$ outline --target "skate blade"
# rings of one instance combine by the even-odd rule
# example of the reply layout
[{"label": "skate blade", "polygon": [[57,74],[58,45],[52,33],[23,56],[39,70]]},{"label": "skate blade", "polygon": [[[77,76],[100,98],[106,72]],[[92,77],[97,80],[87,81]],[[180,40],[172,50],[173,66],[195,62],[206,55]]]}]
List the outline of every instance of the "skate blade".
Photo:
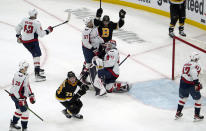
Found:
[{"label": "skate blade", "polygon": [[194,119],[193,122],[198,122],[203,121],[203,119]]},{"label": "skate blade", "polygon": [[46,81],[46,79],[36,79],[35,82],[39,82]]}]

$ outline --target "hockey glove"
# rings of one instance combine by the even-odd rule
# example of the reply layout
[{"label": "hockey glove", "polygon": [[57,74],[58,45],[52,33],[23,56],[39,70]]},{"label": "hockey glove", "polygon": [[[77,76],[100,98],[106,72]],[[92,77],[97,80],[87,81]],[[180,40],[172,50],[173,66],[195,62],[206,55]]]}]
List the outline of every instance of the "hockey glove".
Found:
[{"label": "hockey glove", "polygon": [[104,9],[101,8],[97,9],[96,16],[97,17],[101,17],[103,12],[103,10]]},{"label": "hockey glove", "polygon": [[53,28],[50,26],[45,30],[47,35],[53,31]]},{"label": "hockey glove", "polygon": [[89,91],[89,87],[87,85],[83,84],[81,87],[82,90],[86,92],[88,89]]},{"label": "hockey glove", "polygon": [[20,107],[21,106],[25,106],[26,104],[26,100],[24,98],[20,98],[18,103]]},{"label": "hockey glove", "polygon": [[95,56],[98,56],[99,54],[99,52],[97,48],[96,49],[92,47],[93,52]]},{"label": "hockey glove", "polygon": [[33,93],[29,95],[30,103],[33,104],[36,102],[35,98]]},{"label": "hockey glove", "polygon": [[122,8],[119,12],[119,17],[123,19],[124,17],[125,19],[126,12],[126,10],[125,12]]},{"label": "hockey glove", "polygon": [[76,94],[71,98],[70,102],[74,102],[78,100],[81,96],[77,94]]},{"label": "hockey glove", "polygon": [[199,83],[198,85],[195,85],[195,89],[196,91],[200,91],[203,87],[202,88],[202,84]]},{"label": "hockey glove", "polygon": [[22,43],[22,39],[20,38],[22,38],[21,34],[16,34],[17,40],[18,43]]}]

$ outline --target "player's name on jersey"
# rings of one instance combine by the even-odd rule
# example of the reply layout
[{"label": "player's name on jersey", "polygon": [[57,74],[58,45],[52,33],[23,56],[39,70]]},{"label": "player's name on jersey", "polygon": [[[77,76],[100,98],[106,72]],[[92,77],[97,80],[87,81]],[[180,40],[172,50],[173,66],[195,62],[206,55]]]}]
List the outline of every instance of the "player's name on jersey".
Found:
[{"label": "player's name on jersey", "polygon": [[[143,39],[138,36],[138,34],[134,33],[134,32],[121,29],[118,30],[114,31],[113,34],[114,37],[117,37],[125,42],[129,44],[138,43],[144,43],[147,41]],[[71,10],[72,14],[76,16],[77,19],[82,19],[89,16],[94,16],[95,19],[95,15],[96,13],[91,11],[90,9],[86,8],[81,8],[77,9]],[[117,14],[118,16],[118,13]]]}]

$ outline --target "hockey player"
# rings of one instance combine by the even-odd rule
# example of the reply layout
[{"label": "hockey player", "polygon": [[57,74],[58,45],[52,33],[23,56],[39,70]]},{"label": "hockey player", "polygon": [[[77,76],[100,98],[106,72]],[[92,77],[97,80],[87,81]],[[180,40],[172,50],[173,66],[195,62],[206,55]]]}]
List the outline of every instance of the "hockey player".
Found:
[{"label": "hockey player", "polygon": [[82,33],[82,47],[83,53],[85,60],[86,64],[84,64],[82,71],[80,75],[82,78],[82,82],[86,83],[84,84],[89,84],[86,80],[88,76],[89,72],[88,72],[90,65],[91,67],[92,59],[93,57],[98,54],[99,45],[105,42],[104,41],[101,37],[100,37],[98,33],[98,29],[94,26],[94,18],[92,17],[87,17],[83,20],[86,26]]},{"label": "hockey player", "polygon": [[[116,41],[112,40],[109,41],[105,43],[106,49],[105,47],[106,54],[103,60],[97,57],[94,57],[93,62],[93,64],[97,66],[98,72],[96,76],[97,78],[97,76],[103,80],[105,86],[108,93],[115,92],[125,92],[129,90],[129,85],[125,82],[117,82],[116,80],[119,76],[119,53],[116,47]],[[95,79],[96,79],[95,77],[94,81],[95,83]]]},{"label": "hockey player", "polygon": [[[110,21],[110,17],[108,15],[104,15],[102,21],[100,19],[102,15],[103,11],[103,9],[101,8],[99,8],[96,13],[96,18],[94,20],[94,25],[97,26],[98,26],[99,35],[103,38],[105,43],[109,41],[110,40],[112,40],[113,30],[115,30],[121,28],[124,24],[124,20],[126,13],[127,12],[122,9],[119,12],[119,21],[117,23]],[[104,45],[100,45],[99,54],[100,58],[103,58],[105,54],[104,49],[105,46]]]},{"label": "hockey player", "polygon": [[[81,112],[80,111],[83,105],[80,99],[81,96],[84,95],[89,88],[88,86],[84,84],[76,78],[75,74],[71,71],[69,73],[68,71],[67,77],[57,90],[56,93],[56,99],[67,109],[65,109],[62,111],[64,115],[68,118],[75,117],[73,118],[83,119],[83,115],[77,113]],[[78,85],[81,88],[77,88]]]},{"label": "hockey player", "polygon": [[42,37],[49,34],[53,31],[53,29],[50,25],[46,30],[42,30],[41,24],[37,19],[37,15],[38,13],[36,9],[34,9],[29,11],[29,16],[28,18],[24,18],[16,27],[16,34],[17,40],[20,44],[21,42],[25,48],[32,54],[33,58],[35,75],[36,81],[42,81],[46,80],[46,76],[40,75],[44,73],[44,70],[40,68],[40,62],[41,50],[39,46],[38,36]]},{"label": "hockey player", "polygon": [[186,0],[170,0],[170,16],[171,22],[170,20],[169,35],[172,39],[175,35],[173,32],[176,24],[179,19],[179,34],[182,36],[186,36],[186,34],[184,32],[184,26],[186,14]]},{"label": "hockey player", "polygon": [[181,77],[179,91],[179,95],[180,99],[178,105],[176,115],[175,114],[176,119],[177,119],[183,116],[182,111],[183,108],[186,101],[189,96],[189,93],[192,97],[194,101],[195,100],[194,120],[200,120],[204,119],[204,116],[200,115],[201,103],[201,96],[200,89],[202,89],[202,85],[200,84],[198,76],[199,76],[201,69],[200,65],[198,63],[199,58],[199,54],[195,52],[194,51],[190,57],[190,61],[184,64]]},{"label": "hockey player", "polygon": [[[19,63],[19,71],[15,73],[12,83],[12,86],[10,90],[11,99],[14,101],[16,108],[16,110],[11,121],[10,126],[10,131],[16,130],[20,130],[22,126],[22,131],[27,131],[27,126],[29,117],[29,113],[28,108],[27,110],[28,105],[26,101],[27,97],[29,97],[31,104],[34,104],[35,102],[35,98],[33,93],[30,87],[29,80],[29,75],[27,74],[27,70],[29,66],[30,65],[26,62],[24,61]],[[18,122],[21,117],[21,127],[17,125]]]}]

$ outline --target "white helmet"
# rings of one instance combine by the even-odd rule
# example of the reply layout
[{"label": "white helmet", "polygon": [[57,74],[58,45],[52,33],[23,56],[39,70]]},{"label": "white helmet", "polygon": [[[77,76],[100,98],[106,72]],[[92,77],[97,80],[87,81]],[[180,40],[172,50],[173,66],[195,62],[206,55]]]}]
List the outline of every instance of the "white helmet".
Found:
[{"label": "white helmet", "polygon": [[20,62],[19,63],[19,70],[25,69],[26,66],[28,68],[29,67],[29,63],[24,60]]},{"label": "white helmet", "polygon": [[33,17],[38,14],[37,10],[35,9],[33,9],[28,12],[28,13],[30,17]]},{"label": "white helmet", "polygon": [[193,52],[190,57],[190,60],[193,61],[197,62],[199,59],[200,58],[199,53],[195,52]]},{"label": "white helmet", "polygon": [[83,22],[86,24],[84,25],[88,25],[88,24],[91,20],[93,25],[94,21],[94,17],[90,16],[85,18],[84,17]]}]

